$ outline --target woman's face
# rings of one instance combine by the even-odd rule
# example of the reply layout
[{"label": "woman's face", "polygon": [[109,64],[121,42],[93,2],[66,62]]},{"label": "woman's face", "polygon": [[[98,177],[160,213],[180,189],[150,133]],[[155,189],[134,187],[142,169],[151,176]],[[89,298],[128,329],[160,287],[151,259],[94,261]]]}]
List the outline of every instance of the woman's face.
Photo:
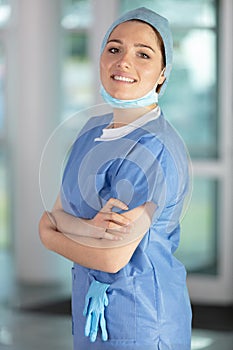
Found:
[{"label": "woman's face", "polygon": [[110,35],[100,59],[100,75],[103,86],[112,97],[125,100],[130,99],[135,99],[143,96],[151,90],[157,84],[162,84],[165,78],[162,72],[162,55],[156,34],[150,26],[144,23],[136,21],[128,21],[117,26]]}]

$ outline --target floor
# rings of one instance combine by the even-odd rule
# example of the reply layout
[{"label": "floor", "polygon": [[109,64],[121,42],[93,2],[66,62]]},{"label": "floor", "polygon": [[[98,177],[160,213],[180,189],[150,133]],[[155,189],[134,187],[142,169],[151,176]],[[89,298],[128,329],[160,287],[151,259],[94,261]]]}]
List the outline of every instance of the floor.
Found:
[{"label": "floor", "polygon": [[[49,286],[27,286],[17,285],[11,275],[6,274],[6,260],[10,258],[0,253],[0,350],[72,350],[71,321],[69,299],[69,290],[62,287],[58,288]],[[224,331],[219,331],[208,329],[193,329],[192,345],[192,350],[233,350],[233,331],[228,323],[229,327]],[[10,265],[9,260],[7,262],[8,269]],[[46,300],[40,299],[46,295]],[[39,298],[42,302],[38,303]]]}]

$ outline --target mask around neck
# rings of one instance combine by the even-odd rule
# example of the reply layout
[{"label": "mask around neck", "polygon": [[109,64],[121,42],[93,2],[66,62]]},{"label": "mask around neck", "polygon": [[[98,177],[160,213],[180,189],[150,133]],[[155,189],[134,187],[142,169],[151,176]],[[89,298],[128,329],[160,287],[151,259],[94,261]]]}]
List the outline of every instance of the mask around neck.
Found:
[{"label": "mask around neck", "polygon": [[139,98],[130,100],[125,100],[117,99],[111,96],[105,89],[101,83],[100,92],[102,96],[105,101],[106,102],[114,108],[120,108],[124,109],[131,108],[145,107],[149,106],[158,102],[158,93],[155,92],[155,87],[145,95]]}]

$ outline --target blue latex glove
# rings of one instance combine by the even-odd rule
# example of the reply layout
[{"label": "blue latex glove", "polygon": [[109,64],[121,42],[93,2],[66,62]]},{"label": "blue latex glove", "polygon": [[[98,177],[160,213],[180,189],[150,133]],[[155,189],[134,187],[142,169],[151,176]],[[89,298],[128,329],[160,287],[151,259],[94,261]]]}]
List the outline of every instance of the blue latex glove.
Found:
[{"label": "blue latex glove", "polygon": [[87,294],[85,300],[85,305],[83,315],[86,316],[85,336],[90,337],[90,341],[93,342],[96,340],[99,324],[102,332],[102,340],[107,342],[108,336],[106,326],[106,322],[104,316],[104,310],[108,303],[108,298],[106,292],[110,284],[101,283],[95,280],[93,280],[90,286]]}]

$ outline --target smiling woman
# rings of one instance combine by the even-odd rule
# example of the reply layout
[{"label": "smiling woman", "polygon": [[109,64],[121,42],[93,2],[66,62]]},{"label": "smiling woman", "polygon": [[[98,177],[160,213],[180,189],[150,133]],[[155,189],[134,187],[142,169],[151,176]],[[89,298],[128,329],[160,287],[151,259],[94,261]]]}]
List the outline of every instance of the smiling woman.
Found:
[{"label": "smiling woman", "polygon": [[158,43],[158,39],[150,25],[137,21],[127,21],[117,26],[112,32],[101,56],[100,67],[101,80],[104,87],[112,97],[120,99],[135,99],[143,96],[152,90],[155,92],[158,84],[161,85],[165,79],[163,69],[163,56]]},{"label": "smiling woman", "polygon": [[[179,243],[180,227],[180,218],[185,197],[189,191],[189,170],[186,149],[181,139],[165,118],[158,104],[158,99],[163,93],[167,85],[172,63],[172,37],[167,20],[156,13],[145,8],[139,8],[120,17],[108,30],[103,40],[100,62],[100,74],[103,96],[113,108],[112,112],[90,118],[81,131],[73,145],[66,166],[59,195],[52,211],[43,215],[40,224],[40,238],[47,248],[73,261],[73,291],[72,298],[74,349],[117,350],[150,350],[154,349],[190,350],[191,332],[191,310],[186,284],[186,275],[185,268],[173,255]],[[153,27],[159,32],[163,41],[164,51],[159,43],[159,39]]]}]

